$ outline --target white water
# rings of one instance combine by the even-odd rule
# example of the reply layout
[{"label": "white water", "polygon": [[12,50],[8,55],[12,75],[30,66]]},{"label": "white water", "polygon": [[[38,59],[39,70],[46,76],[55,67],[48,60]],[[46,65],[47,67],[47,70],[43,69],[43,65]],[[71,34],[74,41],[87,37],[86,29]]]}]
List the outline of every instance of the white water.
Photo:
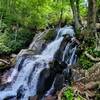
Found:
[{"label": "white water", "polygon": [[[53,60],[54,56],[54,55],[59,48],[61,43],[63,39],[63,35],[68,34],[73,37],[75,33],[74,32],[72,28],[73,27],[67,27],[66,25],[66,27],[59,29],[59,31],[55,40],[49,44],[48,45],[45,50],[40,54],[42,55],[34,55],[35,59],[31,58],[26,58],[23,64],[21,65],[22,67],[20,71],[21,72],[18,72],[18,68],[20,63],[21,63],[22,58],[21,58],[18,60],[14,70],[12,74],[8,79],[7,81],[9,82],[9,81],[13,80],[15,75],[17,75],[17,77],[14,81],[11,87],[9,88],[11,89],[6,88],[5,90],[1,91],[0,92],[0,100],[2,100],[6,97],[11,96],[16,96],[19,89],[22,87],[23,92],[24,96],[19,100],[28,100],[29,95],[30,96],[32,96],[36,95],[37,88],[36,90],[36,88],[40,73],[43,69],[48,68],[49,68],[48,63]],[[76,47],[72,49],[71,57],[69,63],[70,64],[72,64],[74,60],[73,60],[75,55]],[[68,44],[65,49],[64,52],[62,61],[63,60],[64,62],[66,55],[67,51],[68,53],[69,44]]]},{"label": "white water", "polygon": [[[21,99],[24,100],[28,100],[28,97],[34,95],[36,95],[36,87],[37,83],[40,73],[44,68],[48,68],[49,67],[48,65],[49,61],[52,61],[53,59],[53,57],[55,53],[59,48],[60,44],[63,39],[63,37],[60,38],[50,43],[47,47],[42,53],[41,55],[36,55],[37,59],[33,61],[33,59],[26,58],[26,59],[23,64],[22,67],[21,71],[18,74],[17,78],[13,84],[11,88],[11,90],[5,91],[1,91],[0,94],[0,100],[3,100],[5,97],[10,96],[16,96],[18,88],[19,89],[22,85],[26,91],[23,92],[26,92],[23,98]],[[18,61],[18,62],[11,76],[11,77],[8,78],[8,81],[12,80],[12,79],[18,71],[18,65],[20,61]],[[31,82],[28,83],[30,84],[27,84],[28,82],[29,77],[32,72],[32,75],[33,76]],[[33,73],[32,71],[34,69]],[[39,65],[36,65],[37,64]]]},{"label": "white water", "polygon": [[65,35],[70,35],[72,38],[75,34],[75,33],[72,26],[67,26],[67,25],[64,27],[59,29],[58,32],[56,39],[57,39],[62,36]]}]

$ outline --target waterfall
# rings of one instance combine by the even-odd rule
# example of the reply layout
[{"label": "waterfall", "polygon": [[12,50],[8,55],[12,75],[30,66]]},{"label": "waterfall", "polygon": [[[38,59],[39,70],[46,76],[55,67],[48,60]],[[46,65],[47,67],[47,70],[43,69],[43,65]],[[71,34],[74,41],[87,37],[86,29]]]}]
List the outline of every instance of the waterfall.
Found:
[{"label": "waterfall", "polygon": [[[48,44],[48,45],[43,52],[39,55],[35,55],[31,57],[20,57],[17,62],[15,66],[15,68],[12,73],[10,77],[9,77],[7,81],[8,81],[8,82],[12,80],[10,87],[5,87],[3,91],[2,89],[0,92],[0,100],[3,100],[8,97],[14,98],[15,97],[21,95],[19,100],[28,100],[28,97],[31,96],[35,96],[36,94],[37,89],[37,85],[40,74],[45,68],[49,68],[49,62],[53,61],[54,57],[55,54],[60,47],[62,41],[64,37],[63,36],[63,35],[67,35],[66,34],[71,36],[72,37],[73,37],[75,33],[74,32],[72,28],[73,27],[69,27],[67,26],[63,28],[59,28],[58,33],[55,39],[55,40]],[[70,49],[71,44],[69,43],[68,43],[65,48],[64,52],[63,53],[62,61],[64,61],[71,65],[71,64],[75,63],[76,59],[76,53],[75,55],[76,50],[76,46],[71,48]],[[71,52],[70,55],[66,53]],[[47,94],[49,94],[49,89],[48,92]],[[11,100],[15,100],[13,99],[8,99]],[[68,55],[70,56],[67,56]],[[66,58],[67,57],[69,58]],[[21,92],[23,93],[20,93]]]}]

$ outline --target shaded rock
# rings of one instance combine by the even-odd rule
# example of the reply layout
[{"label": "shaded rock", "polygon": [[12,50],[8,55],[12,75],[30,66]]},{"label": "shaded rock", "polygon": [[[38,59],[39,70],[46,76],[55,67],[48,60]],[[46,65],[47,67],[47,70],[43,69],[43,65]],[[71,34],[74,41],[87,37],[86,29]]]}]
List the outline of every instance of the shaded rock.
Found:
[{"label": "shaded rock", "polygon": [[56,53],[55,52],[54,58],[58,60],[58,61],[62,61],[63,55],[63,53],[67,44],[71,39],[70,37],[64,37],[63,41],[61,42],[60,47]]},{"label": "shaded rock", "polygon": [[37,100],[37,96],[31,96],[30,95],[29,100]]}]

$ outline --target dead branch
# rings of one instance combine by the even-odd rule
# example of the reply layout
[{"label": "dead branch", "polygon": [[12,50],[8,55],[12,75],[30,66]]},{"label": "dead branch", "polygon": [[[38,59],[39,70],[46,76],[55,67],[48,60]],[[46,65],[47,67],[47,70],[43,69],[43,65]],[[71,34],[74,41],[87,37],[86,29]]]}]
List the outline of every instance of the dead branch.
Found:
[{"label": "dead branch", "polygon": [[99,62],[100,60],[100,58],[95,58],[86,51],[84,53],[86,56],[87,57],[91,60],[97,62]]},{"label": "dead branch", "polygon": [[3,62],[5,64],[10,65],[10,62],[5,61],[7,60],[0,59],[0,62]]}]

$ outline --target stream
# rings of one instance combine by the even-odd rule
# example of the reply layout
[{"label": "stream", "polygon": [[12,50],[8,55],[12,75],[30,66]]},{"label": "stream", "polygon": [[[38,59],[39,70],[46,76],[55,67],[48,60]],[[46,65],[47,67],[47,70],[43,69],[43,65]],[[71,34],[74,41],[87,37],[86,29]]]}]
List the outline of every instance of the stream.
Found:
[{"label": "stream", "polygon": [[[5,86],[1,89],[0,90],[0,100],[29,100],[29,97],[32,96],[38,95],[40,93],[41,95],[41,90],[43,93],[41,97],[40,95],[40,100],[44,100],[43,97],[44,96],[52,95],[52,91],[53,91],[55,87],[55,83],[57,79],[56,79],[57,74],[62,73],[67,67],[72,65],[76,63],[77,59],[77,53],[76,55],[77,45],[74,40],[75,33],[72,27],[73,26],[66,26],[64,27],[59,29],[57,33],[57,35],[53,41],[47,45],[47,46],[39,55],[35,55],[29,56],[25,55],[21,57],[20,57],[16,63],[15,67],[10,77],[8,77],[8,81],[12,80],[10,84]],[[54,65],[52,69],[52,70],[48,70],[51,69],[50,64],[50,63],[54,61],[57,61],[58,64],[59,62],[58,66],[55,63]],[[50,84],[47,81],[48,78],[48,81],[51,74],[53,75],[53,77]],[[57,66],[57,70],[59,69],[58,67],[60,66],[60,67],[63,66],[60,70],[61,71],[57,71],[55,70],[56,66]],[[44,89],[47,85],[48,85],[48,88]],[[62,62],[65,63],[62,65],[61,66],[59,65],[63,63]],[[51,72],[49,71],[53,71],[53,70],[53,68],[55,72]],[[51,73],[56,73],[54,75]],[[47,84],[45,85],[43,84]]]}]

